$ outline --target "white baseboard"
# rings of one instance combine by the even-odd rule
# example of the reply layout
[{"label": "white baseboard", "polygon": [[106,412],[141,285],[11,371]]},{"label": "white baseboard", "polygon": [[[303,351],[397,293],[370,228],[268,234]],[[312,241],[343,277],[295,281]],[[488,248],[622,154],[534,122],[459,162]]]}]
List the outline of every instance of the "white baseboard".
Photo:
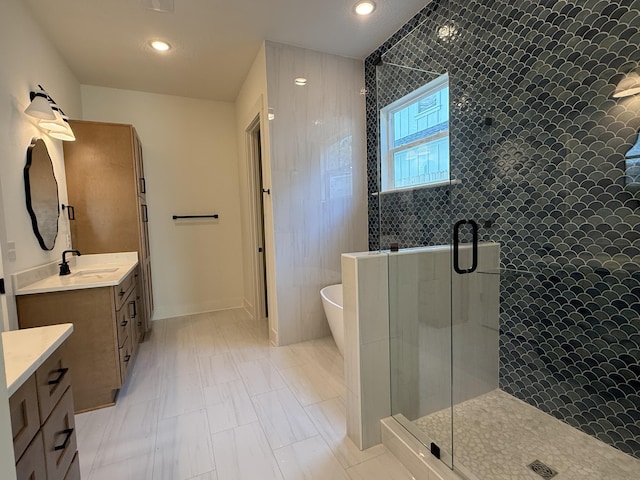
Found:
[{"label": "white baseboard", "polygon": [[244,303],[242,298],[231,298],[233,299],[215,300],[194,304],[178,305],[156,306],[153,317],[153,321],[202,313],[240,308],[244,308]]},{"label": "white baseboard", "polygon": [[243,298],[243,307],[246,313],[247,313],[251,320],[255,320],[255,312],[253,306],[254,305],[245,298],[244,300]]}]

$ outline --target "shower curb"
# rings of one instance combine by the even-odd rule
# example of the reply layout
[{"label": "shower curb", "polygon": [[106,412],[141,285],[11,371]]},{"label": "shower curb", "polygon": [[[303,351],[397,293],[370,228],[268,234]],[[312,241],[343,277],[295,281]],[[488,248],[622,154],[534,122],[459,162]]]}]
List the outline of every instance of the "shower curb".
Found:
[{"label": "shower curb", "polygon": [[466,480],[466,478],[451,470],[443,463],[432,456],[428,449],[406,431],[396,420],[391,417],[380,420],[382,442],[385,446],[409,471],[413,476],[414,480]]}]

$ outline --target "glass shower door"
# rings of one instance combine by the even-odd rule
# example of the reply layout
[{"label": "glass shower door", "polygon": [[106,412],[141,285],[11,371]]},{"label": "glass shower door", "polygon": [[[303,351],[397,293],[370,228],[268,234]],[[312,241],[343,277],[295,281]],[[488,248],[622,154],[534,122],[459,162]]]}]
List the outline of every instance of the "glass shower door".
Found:
[{"label": "glass shower door", "polygon": [[[429,21],[419,25],[401,41],[383,55],[376,67],[376,89],[379,143],[378,188],[371,201],[377,204],[379,215],[379,249],[388,251],[388,275],[391,373],[391,405],[393,417],[431,452],[449,466],[453,467],[451,338],[452,334],[452,270],[449,139],[450,90],[449,60],[447,55],[434,58],[429,68],[424,68],[424,51],[418,46],[424,36],[439,38],[441,23]],[[440,15],[447,16],[448,1],[438,2]]]},{"label": "glass shower door", "polygon": [[[431,158],[442,150],[443,136],[428,138],[422,145],[414,139],[420,134],[420,127],[405,129],[404,123],[419,123],[413,110],[420,110],[409,100],[409,107],[395,111],[395,119],[386,120],[396,129],[386,135],[388,141],[397,147],[391,154],[394,160],[382,158],[387,164],[382,170],[395,168],[395,185],[383,187],[377,196],[381,213],[380,234],[380,248],[393,250],[397,243],[399,251],[389,251],[388,259],[391,378],[391,404],[393,416],[429,450],[433,450],[447,465],[452,466],[451,370],[451,254],[448,229],[443,226],[451,224],[448,203],[449,181],[441,179],[443,169],[438,160]],[[381,126],[385,121],[386,107],[425,87],[435,82],[442,81],[443,72],[428,72],[391,64],[386,59],[377,68],[379,87],[401,79],[406,88],[395,92],[400,98],[389,98],[389,92],[378,91],[378,100],[395,100],[381,107]],[[415,232],[415,225],[408,221],[424,215],[432,205],[439,205],[437,216],[438,227]],[[413,181],[423,181],[433,178],[431,186],[402,185]],[[420,247],[429,246],[429,255],[423,255],[410,247]],[[408,148],[404,152],[401,148],[406,136],[410,137]],[[433,107],[433,98],[416,102]],[[428,424],[421,421],[430,414],[432,421]]]},{"label": "glass shower door", "polygon": [[511,162],[521,154],[517,143],[504,145],[505,151],[497,152],[494,139],[497,126],[504,125],[505,119],[497,114],[496,87],[491,78],[494,60],[482,52],[490,40],[488,32],[472,27],[469,14],[459,2],[451,2],[454,7],[450,12],[450,39],[448,52],[455,66],[451,81],[450,149],[451,153],[451,183],[448,207],[451,214],[451,306],[452,434],[454,441],[453,468],[468,478],[500,478],[503,460],[499,458],[501,431],[512,427],[493,420],[500,419],[501,401],[499,386],[499,323],[501,294],[500,241],[511,227],[505,223],[504,198],[513,194]]}]

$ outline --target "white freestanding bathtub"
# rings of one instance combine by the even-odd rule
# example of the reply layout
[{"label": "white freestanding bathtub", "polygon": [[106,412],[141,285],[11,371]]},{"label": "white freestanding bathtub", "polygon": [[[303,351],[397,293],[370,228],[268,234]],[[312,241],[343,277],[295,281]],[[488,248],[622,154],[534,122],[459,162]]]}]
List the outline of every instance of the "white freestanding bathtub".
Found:
[{"label": "white freestanding bathtub", "polygon": [[320,291],[323,305],[326,316],[335,342],[340,353],[344,356],[344,331],[343,308],[343,298],[342,283],[325,287]]}]

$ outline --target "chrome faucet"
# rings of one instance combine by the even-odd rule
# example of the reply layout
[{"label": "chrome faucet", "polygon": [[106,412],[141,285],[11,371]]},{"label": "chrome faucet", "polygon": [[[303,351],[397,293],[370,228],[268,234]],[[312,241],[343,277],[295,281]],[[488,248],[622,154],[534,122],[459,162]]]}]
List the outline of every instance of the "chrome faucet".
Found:
[{"label": "chrome faucet", "polygon": [[79,250],[65,250],[62,254],[62,263],[58,265],[60,266],[60,270],[59,274],[60,276],[69,275],[71,272],[69,268],[68,262],[67,262],[65,257],[67,253],[74,253],[78,256],[82,256]]}]

